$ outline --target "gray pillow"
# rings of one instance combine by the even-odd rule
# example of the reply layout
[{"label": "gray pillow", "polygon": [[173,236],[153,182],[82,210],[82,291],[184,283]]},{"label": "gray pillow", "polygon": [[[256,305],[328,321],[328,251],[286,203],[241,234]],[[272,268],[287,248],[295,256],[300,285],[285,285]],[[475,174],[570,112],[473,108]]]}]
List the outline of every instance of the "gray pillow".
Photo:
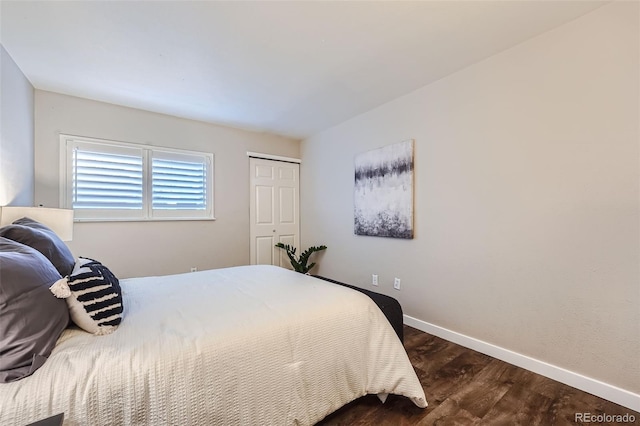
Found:
[{"label": "gray pillow", "polygon": [[49,228],[45,225],[32,219],[24,217],[15,221],[10,225],[0,228],[0,237],[4,237],[34,248],[44,255],[55,267],[62,276],[67,276],[72,272],[75,260],[71,252],[64,242]]},{"label": "gray pillow", "polygon": [[14,241],[0,237],[0,383],[18,380],[30,375],[44,363],[54,347],[57,340],[69,322],[69,312],[66,302],[55,297],[48,288],[62,278],[52,264],[37,250]]}]

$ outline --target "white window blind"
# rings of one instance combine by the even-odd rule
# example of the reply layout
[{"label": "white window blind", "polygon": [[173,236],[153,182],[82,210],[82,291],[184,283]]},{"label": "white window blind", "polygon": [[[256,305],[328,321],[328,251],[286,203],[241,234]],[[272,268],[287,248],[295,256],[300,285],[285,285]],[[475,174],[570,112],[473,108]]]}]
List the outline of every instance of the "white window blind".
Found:
[{"label": "white window blind", "polygon": [[141,156],[120,155],[81,149],[75,149],[73,153],[73,163],[72,167],[73,181],[73,195],[72,208],[77,209],[143,209],[143,160]]},{"label": "white window blind", "polygon": [[202,210],[206,208],[206,181],[207,179],[206,164],[199,162],[188,162],[153,158],[152,163],[152,184],[153,192],[152,205],[154,209],[191,209]]},{"label": "white window blind", "polygon": [[144,146],[126,143],[61,135],[61,153],[65,154],[61,161],[62,205],[75,210],[75,218],[79,220],[157,220],[180,219],[213,219],[213,155],[190,151]]}]

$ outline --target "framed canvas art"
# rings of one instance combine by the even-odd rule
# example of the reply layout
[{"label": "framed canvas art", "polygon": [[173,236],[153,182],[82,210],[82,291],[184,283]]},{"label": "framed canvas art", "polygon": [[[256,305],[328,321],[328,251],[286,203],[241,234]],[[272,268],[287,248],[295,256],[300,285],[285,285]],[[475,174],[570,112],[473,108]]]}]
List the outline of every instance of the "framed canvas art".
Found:
[{"label": "framed canvas art", "polygon": [[413,140],[403,142],[368,151],[356,156],[355,161],[354,210],[354,230],[356,235],[360,235],[412,239],[413,235],[413,171],[414,167]]}]

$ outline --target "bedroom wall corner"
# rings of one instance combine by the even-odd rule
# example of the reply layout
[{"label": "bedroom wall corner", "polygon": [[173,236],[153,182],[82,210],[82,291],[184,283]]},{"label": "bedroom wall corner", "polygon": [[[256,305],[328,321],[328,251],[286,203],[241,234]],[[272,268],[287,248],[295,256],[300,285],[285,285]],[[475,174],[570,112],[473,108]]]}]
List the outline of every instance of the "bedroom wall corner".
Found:
[{"label": "bedroom wall corner", "polygon": [[0,43],[0,205],[32,206],[34,202],[34,88],[4,47]]},{"label": "bedroom wall corner", "polygon": [[[314,136],[302,142],[301,207],[303,247],[321,243],[329,246],[314,273],[397,297],[406,314],[423,322],[475,339],[635,394],[640,394],[640,291],[640,244],[640,46],[639,3],[615,1],[577,19]],[[353,230],[354,157],[359,153],[408,139],[415,139],[415,239],[408,240],[355,236]],[[402,278],[402,291],[392,289],[393,277]],[[378,274],[379,287],[370,286],[372,273]]]}]

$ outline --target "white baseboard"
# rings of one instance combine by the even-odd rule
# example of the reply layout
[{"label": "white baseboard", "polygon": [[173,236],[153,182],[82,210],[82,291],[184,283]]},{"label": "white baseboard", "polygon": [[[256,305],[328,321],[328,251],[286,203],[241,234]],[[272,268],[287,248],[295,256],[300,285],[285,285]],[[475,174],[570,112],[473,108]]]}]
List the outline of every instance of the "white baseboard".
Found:
[{"label": "white baseboard", "polygon": [[404,323],[417,329],[501,360],[589,393],[610,401],[635,411],[640,411],[640,395],[582,375],[512,351],[417,319],[404,314]]}]

